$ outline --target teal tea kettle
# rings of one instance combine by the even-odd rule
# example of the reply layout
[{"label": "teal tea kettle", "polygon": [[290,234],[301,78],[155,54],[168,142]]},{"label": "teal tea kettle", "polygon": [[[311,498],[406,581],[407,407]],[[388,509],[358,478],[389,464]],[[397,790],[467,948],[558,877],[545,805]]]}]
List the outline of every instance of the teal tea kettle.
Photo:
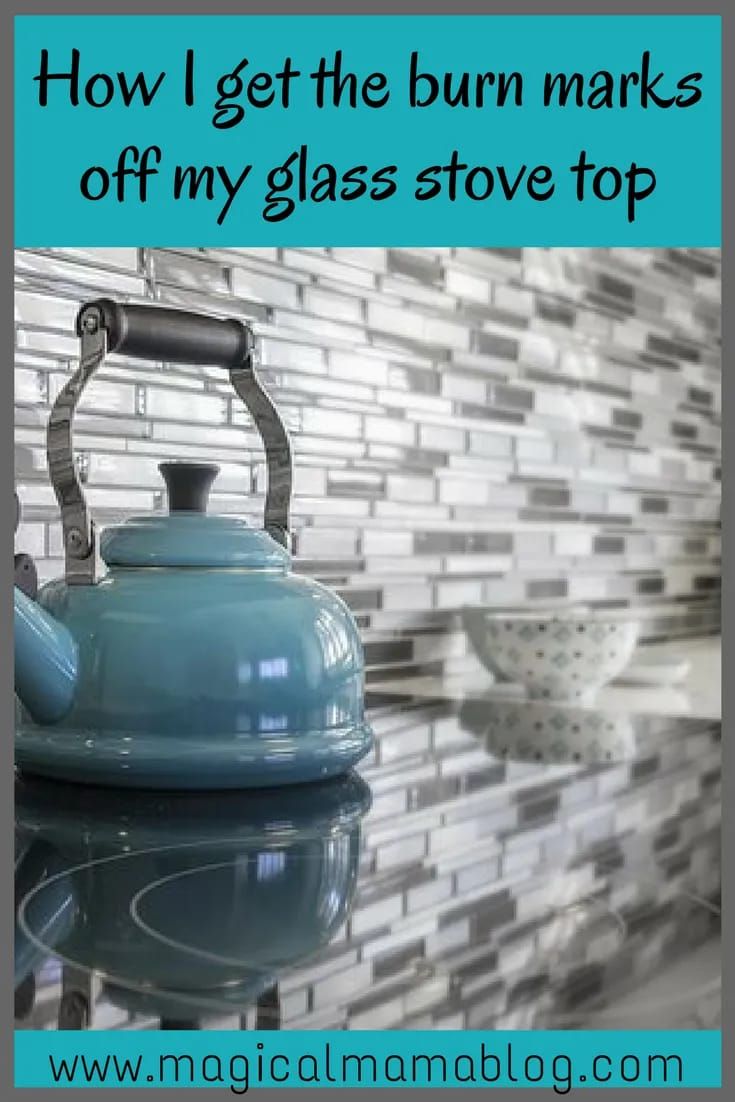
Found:
[{"label": "teal tea kettle", "polygon": [[[120,304],[104,298],[82,306],[76,322],[81,344],[80,367],[58,396],[48,421],[47,448],[50,477],[61,510],[66,576],[42,586],[36,601],[15,586],[15,686],[19,698],[15,759],[19,769],[53,778],[107,785],[181,789],[258,787],[309,781],[344,773],[370,750],[373,736],[364,716],[362,647],[356,625],[346,605],[325,586],[291,573],[289,519],[292,476],[291,447],[284,425],[255,373],[253,330],[236,319],[223,320],[155,306]],[[102,532],[98,552],[108,571],[97,578],[97,538],[74,461],[72,430],[74,413],[85,386],[108,352],[162,361],[223,366],[251,414],[264,442],[268,475],[264,530],[254,529],[241,518],[206,514],[207,495],[218,468],[210,464],[162,463],[160,469],[167,485],[169,512],[135,517]]]}]

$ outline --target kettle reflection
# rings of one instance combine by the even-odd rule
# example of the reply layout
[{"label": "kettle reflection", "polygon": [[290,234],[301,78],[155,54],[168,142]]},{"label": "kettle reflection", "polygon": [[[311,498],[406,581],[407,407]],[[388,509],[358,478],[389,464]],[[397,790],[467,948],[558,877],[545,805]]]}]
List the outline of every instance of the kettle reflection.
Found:
[{"label": "kettle reflection", "polygon": [[216,1012],[245,1010],[271,989],[280,975],[327,945],[348,918],[356,887],[360,850],[360,823],[371,805],[369,787],[354,773],[332,781],[286,789],[209,794],[130,792],[85,788],[25,777],[16,782],[16,824],[22,848],[16,867],[16,986],[51,955],[75,970],[97,974],[107,999],[123,1009],[185,1019]]}]

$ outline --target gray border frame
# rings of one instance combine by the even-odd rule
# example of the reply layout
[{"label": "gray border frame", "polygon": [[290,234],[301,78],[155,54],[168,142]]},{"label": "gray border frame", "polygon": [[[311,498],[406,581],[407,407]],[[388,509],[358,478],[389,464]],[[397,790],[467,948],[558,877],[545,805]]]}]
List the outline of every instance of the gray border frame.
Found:
[{"label": "gray border frame", "polygon": [[[13,17],[17,14],[239,14],[344,14],[424,15],[431,14],[509,14],[518,15],[551,14],[718,15],[722,16],[723,135],[735,133],[732,106],[735,101],[735,78],[732,66],[723,62],[735,54],[735,12],[730,10],[733,0],[646,0],[559,0],[410,0],[231,0],[158,0],[157,4],[140,0],[79,0],[61,6],[57,0],[12,0],[1,12],[3,34],[0,38],[0,107],[6,152],[2,194],[2,243],[5,257],[13,256],[13,182],[12,165],[13,105]],[[4,703],[8,729],[1,751],[6,798],[2,807],[5,868],[13,863],[13,800],[12,682],[10,677],[13,642],[10,607],[12,547],[8,545],[1,561],[6,564],[7,577],[0,620],[0,698]],[[2,297],[4,330],[7,334],[6,369],[2,376],[2,461],[3,497],[8,509],[8,544],[12,544],[11,497],[13,471],[13,343],[13,270],[9,258],[5,267],[6,290]],[[5,994],[0,1019],[4,1027],[0,1036],[0,1084],[10,1093],[12,1085],[14,1023],[11,1002],[11,952],[2,953],[0,969],[1,989]],[[727,306],[733,281],[731,253],[735,214],[724,198],[735,193],[733,166],[735,142],[723,144],[723,229],[723,307]],[[731,995],[735,950],[723,946],[723,1084],[733,1085],[733,1054],[726,1040],[733,1021]],[[5,906],[0,917],[0,945],[11,946],[13,942],[11,907]],[[727,559],[723,560],[723,603],[727,613],[734,599]],[[733,347],[733,313],[723,308],[723,341],[726,351]],[[142,1088],[135,1093],[157,1099],[179,1099],[180,1091]],[[723,485],[722,523],[726,546],[731,505],[728,487]],[[299,1089],[268,1089],[267,1100],[304,1098]],[[65,1097],[109,1098],[108,1090],[68,1090]],[[724,716],[729,716],[735,688],[725,676],[723,688]],[[723,617],[723,649],[726,663],[730,650],[729,615]],[[538,1097],[538,1090],[499,1090],[504,1097]],[[723,906],[727,908],[730,854],[723,868]],[[49,1098],[53,1091],[36,1089],[20,1092],[23,1098]],[[725,800],[721,836],[726,837],[728,823],[735,820]],[[610,1089],[603,1097],[631,1098],[632,1090]],[[576,1090],[572,1097],[599,1098],[601,1093],[593,1089]],[[338,1090],[338,1097],[365,1098],[364,1090]],[[726,749],[722,757],[726,786],[732,769]],[[677,1098],[700,1097],[701,1090],[678,1090]],[[195,1095],[222,1099],[222,1090],[203,1090]],[[406,1092],[387,1088],[381,1094],[406,1098]],[[668,1095],[664,1088],[644,1091],[646,1097]],[[729,449],[724,441],[723,469],[730,466]],[[723,399],[726,411],[729,407],[728,387],[723,379]],[[436,1091],[425,1089],[418,1092],[425,1098],[435,1097]],[[449,1094],[460,1096],[459,1088],[449,1088]]]}]

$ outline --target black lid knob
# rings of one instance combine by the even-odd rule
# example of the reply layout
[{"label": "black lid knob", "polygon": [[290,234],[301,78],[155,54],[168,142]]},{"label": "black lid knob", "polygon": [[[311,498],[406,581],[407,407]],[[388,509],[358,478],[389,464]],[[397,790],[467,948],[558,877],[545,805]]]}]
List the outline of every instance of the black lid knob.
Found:
[{"label": "black lid knob", "polygon": [[166,482],[169,512],[182,511],[206,513],[210,487],[219,472],[219,468],[216,464],[180,462],[164,462],[159,465],[159,470]]}]

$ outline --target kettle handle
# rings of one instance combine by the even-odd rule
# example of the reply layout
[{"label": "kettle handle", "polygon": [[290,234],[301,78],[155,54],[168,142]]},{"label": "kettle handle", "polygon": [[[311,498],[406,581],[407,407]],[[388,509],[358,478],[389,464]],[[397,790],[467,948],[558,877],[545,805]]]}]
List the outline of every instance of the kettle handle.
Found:
[{"label": "kettle handle", "polygon": [[125,304],[104,298],[83,305],[76,318],[76,334],[82,339],[91,318],[106,331],[107,339],[107,353],[117,352],[133,357],[178,363],[215,365],[229,368],[240,365],[254,351],[253,329],[235,318],[221,319],[182,310],[152,305]]},{"label": "kettle handle", "polygon": [[59,393],[51,411],[47,433],[47,454],[50,477],[61,512],[65,557],[65,576],[68,584],[94,584],[96,568],[96,536],[74,460],[72,429],[75,411],[85,387],[108,353],[117,352],[135,357],[181,363],[217,365],[227,368],[232,386],[252,416],[264,445],[268,474],[264,522],[265,530],[283,546],[290,550],[290,508],[293,476],[291,442],[277,409],[262,386],[255,369],[255,342],[252,327],[236,319],[219,319],[180,310],[149,305],[123,304],[104,298],[84,304],[77,314],[76,329],[81,342],[80,367]]}]

